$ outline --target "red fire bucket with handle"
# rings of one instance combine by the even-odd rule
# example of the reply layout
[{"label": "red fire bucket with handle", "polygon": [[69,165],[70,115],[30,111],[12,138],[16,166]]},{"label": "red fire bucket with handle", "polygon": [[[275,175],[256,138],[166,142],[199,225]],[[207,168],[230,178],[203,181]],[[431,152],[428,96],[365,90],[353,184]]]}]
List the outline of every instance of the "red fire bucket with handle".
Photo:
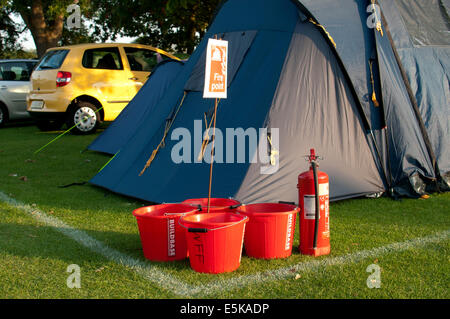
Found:
[{"label": "red fire bucket with handle", "polygon": [[296,222],[296,216],[300,209],[294,205],[271,203],[262,203],[256,204],[243,205],[237,209],[237,214],[242,214],[249,217],[249,219],[244,240],[244,244],[246,255],[256,258],[268,259],[289,257],[291,254]]},{"label": "red fire bucket with handle", "polygon": [[191,215],[196,213],[199,209],[192,206],[180,204],[161,204],[139,208],[133,211],[133,215],[136,217],[145,258],[154,261],[170,261],[179,260],[187,258],[188,254],[185,229],[181,228],[178,222],[181,217]]},{"label": "red fire bucket with handle", "polygon": [[201,213],[182,217],[179,221],[180,225],[186,229],[190,263],[193,270],[203,273],[216,273],[230,272],[236,270],[240,265],[245,227],[248,220],[247,216],[230,213]]}]

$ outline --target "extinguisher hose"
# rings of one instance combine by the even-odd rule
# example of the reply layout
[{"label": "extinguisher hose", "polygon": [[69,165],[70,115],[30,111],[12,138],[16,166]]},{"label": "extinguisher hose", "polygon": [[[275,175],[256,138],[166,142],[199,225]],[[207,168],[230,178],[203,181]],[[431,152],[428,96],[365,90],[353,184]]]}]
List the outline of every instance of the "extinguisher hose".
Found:
[{"label": "extinguisher hose", "polygon": [[317,249],[317,242],[319,225],[320,211],[319,191],[319,187],[317,169],[317,163],[313,161],[311,164],[313,172],[314,181],[315,193],[315,223],[314,234],[313,245],[313,249]]}]

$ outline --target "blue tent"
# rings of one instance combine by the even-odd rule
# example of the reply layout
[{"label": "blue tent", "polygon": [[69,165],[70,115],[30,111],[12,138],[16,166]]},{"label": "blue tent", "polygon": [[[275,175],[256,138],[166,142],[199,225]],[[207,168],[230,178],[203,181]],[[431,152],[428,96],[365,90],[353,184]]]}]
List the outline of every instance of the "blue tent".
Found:
[{"label": "blue tent", "polygon": [[101,135],[88,146],[89,150],[101,152],[109,154],[116,154],[133,136],[137,128],[154,112],[158,102],[165,93],[170,85],[181,71],[183,67],[184,62],[168,59],[161,62],[154,68],[148,79],[132,100],[113,122],[108,127]]},{"label": "blue tent", "polygon": [[[417,0],[361,0],[229,0],[222,3],[206,35],[151,114],[143,119],[133,136],[110,163],[92,179],[91,183],[121,194],[155,202],[174,202],[189,198],[208,196],[209,164],[207,159],[198,160],[197,156],[202,148],[203,131],[211,116],[215,101],[202,98],[204,75],[205,50],[208,38],[221,38],[229,41],[228,98],[221,100],[218,107],[217,126],[223,136],[216,135],[216,146],[212,188],[214,197],[234,197],[242,202],[297,201],[297,175],[308,168],[304,157],[313,146],[324,159],[319,167],[330,176],[330,197],[335,200],[385,192],[395,195],[420,196],[429,190],[449,190],[449,104],[448,67],[450,42],[448,38],[448,6],[441,1]],[[403,22],[415,11],[415,18],[443,22],[438,25],[432,24],[434,32],[422,32],[419,44],[414,43],[411,28]],[[266,162],[260,149],[273,156],[273,161]],[[437,48],[434,41],[424,41],[429,34],[441,44]],[[250,146],[256,130],[256,147]],[[140,175],[150,157],[151,165]],[[231,143],[227,132],[242,134],[231,135]],[[409,3],[407,11],[401,8]],[[440,79],[431,79],[434,73]],[[418,21],[421,26],[429,25]],[[433,58],[426,53],[433,52]]]},{"label": "blue tent", "polygon": [[380,4],[386,21],[391,31],[393,47],[406,78],[410,85],[409,92],[415,99],[415,109],[419,118],[423,119],[422,130],[426,130],[427,134],[424,134],[428,140],[428,146],[436,170],[436,174],[442,176],[446,182],[441,186],[445,189],[450,179],[450,93],[450,23],[449,16],[450,0],[382,0]]}]

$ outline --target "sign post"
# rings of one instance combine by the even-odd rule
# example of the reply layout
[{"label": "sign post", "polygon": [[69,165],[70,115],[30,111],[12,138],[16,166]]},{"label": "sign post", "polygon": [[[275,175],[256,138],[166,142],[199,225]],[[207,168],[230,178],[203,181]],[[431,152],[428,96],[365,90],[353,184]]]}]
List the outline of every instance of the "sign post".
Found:
[{"label": "sign post", "polygon": [[218,103],[218,99],[227,98],[227,72],[228,50],[228,41],[213,39],[209,39],[207,47],[205,73],[205,78],[203,98],[215,98],[215,103],[213,119],[213,129],[211,151],[211,157],[209,183],[208,200],[207,212],[210,212],[211,187],[212,185],[212,175],[214,156],[214,150],[216,119]]}]

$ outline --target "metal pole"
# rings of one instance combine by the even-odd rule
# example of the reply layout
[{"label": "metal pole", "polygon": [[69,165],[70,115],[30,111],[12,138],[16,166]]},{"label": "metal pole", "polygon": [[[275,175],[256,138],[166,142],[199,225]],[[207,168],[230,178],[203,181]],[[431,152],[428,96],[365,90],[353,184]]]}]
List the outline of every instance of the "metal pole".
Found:
[{"label": "metal pole", "polygon": [[211,159],[210,168],[209,185],[208,200],[207,209],[207,213],[211,212],[210,211],[211,190],[212,186],[212,173],[213,169],[214,153],[215,136],[216,120],[216,115],[217,113],[218,101],[216,97],[215,102],[214,116],[213,125],[213,129],[211,149]]}]

